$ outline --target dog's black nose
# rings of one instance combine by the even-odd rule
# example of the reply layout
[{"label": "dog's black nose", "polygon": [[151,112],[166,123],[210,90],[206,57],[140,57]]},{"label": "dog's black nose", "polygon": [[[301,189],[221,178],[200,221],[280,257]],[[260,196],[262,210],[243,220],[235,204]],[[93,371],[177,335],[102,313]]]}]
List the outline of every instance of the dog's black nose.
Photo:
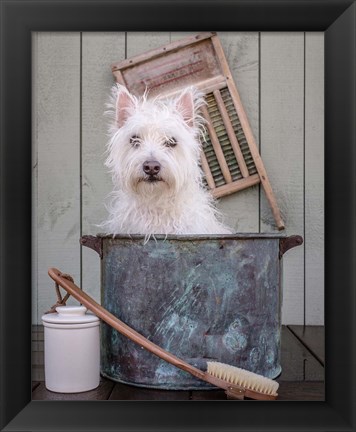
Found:
[{"label": "dog's black nose", "polygon": [[160,171],[161,170],[161,166],[159,162],[154,160],[150,160],[152,161],[145,161],[143,164],[143,170],[145,173],[145,174],[153,176],[153,175],[157,175]]}]

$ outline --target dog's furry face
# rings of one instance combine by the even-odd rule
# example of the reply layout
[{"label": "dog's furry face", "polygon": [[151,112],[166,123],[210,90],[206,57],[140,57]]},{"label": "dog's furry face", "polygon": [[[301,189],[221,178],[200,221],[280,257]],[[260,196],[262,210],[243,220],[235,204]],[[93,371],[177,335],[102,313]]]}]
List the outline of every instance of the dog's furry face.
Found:
[{"label": "dog's furry face", "polygon": [[109,234],[144,234],[147,238],[156,234],[219,234],[231,232],[221,222],[212,194],[202,185],[203,174],[199,164],[201,152],[199,136],[203,130],[204,121],[199,114],[199,108],[205,103],[203,97],[195,90],[191,88],[186,89],[173,99],[148,99],[146,95],[139,99],[133,96],[122,85],[114,86],[109,112],[112,118],[106,165],[111,171],[114,187],[107,207],[109,216],[100,226]]},{"label": "dog's furry face", "polygon": [[191,182],[201,183],[201,171],[199,167],[200,150],[199,134],[201,130],[201,120],[197,112],[203,101],[199,94],[193,89],[188,89],[172,100],[147,99],[146,94],[141,100],[133,96],[122,86],[115,86],[113,94],[113,123],[111,127],[111,137],[108,147],[109,154],[106,163],[112,174],[115,186],[123,191],[146,196],[176,195],[180,190],[188,187]]}]

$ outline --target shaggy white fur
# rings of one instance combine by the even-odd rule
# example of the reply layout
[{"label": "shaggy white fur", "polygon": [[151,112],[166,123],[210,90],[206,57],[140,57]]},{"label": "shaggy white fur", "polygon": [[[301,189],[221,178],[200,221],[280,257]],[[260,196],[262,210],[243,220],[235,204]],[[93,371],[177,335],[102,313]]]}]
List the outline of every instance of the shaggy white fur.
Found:
[{"label": "shaggy white fur", "polygon": [[148,98],[146,93],[142,98],[137,98],[130,94],[124,86],[114,85],[108,113],[111,117],[110,132],[110,140],[107,147],[108,154],[106,165],[111,172],[114,187],[108,207],[109,217],[101,226],[109,234],[142,234],[149,236],[156,234],[222,234],[232,232],[222,224],[212,196],[204,187],[202,182],[203,174],[199,164],[201,147],[199,138],[203,127],[203,119],[197,114],[205,99],[193,88],[184,89],[176,98],[167,100]]}]

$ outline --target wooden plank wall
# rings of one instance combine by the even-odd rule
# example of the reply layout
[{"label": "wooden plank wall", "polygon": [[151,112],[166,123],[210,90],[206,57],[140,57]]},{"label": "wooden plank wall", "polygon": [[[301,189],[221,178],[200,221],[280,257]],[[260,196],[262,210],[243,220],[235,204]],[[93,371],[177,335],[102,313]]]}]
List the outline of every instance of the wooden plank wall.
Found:
[{"label": "wooden plank wall", "polygon": [[[33,33],[33,281],[33,323],[40,323],[42,313],[56,301],[52,284],[47,275],[48,267],[55,266],[68,273],[90,294],[99,301],[99,259],[96,253],[79,245],[79,237],[84,234],[96,234],[99,230],[96,226],[106,215],[105,198],[111,189],[111,181],[104,167],[107,119],[103,115],[113,79],[110,69],[112,63],[184,37],[183,33],[42,33]],[[323,119],[324,115],[324,33],[218,33],[226,55],[287,227],[286,234],[301,234],[305,240],[304,245],[287,253],[283,260],[284,276],[283,323],[319,325],[324,323],[324,161]],[[219,205],[229,224],[238,232],[275,232],[273,218],[262,188],[257,186],[221,199]]]}]

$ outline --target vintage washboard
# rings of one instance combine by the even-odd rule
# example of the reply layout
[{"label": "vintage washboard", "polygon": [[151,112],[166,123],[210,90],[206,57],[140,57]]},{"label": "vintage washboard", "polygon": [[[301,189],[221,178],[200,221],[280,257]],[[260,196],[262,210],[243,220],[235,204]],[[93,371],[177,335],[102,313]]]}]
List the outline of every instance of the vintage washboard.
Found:
[{"label": "vintage washboard", "polygon": [[221,197],[255,185],[261,182],[272,211],[278,229],[284,229],[284,224],[244,109],[218,37],[214,32],[192,36],[112,65],[112,70],[117,82],[126,86],[133,95],[140,96],[148,89],[150,96],[170,96],[187,86],[193,85],[205,94],[207,106],[203,108],[203,115],[207,121],[207,131],[202,156],[202,167],[205,173],[207,185],[215,197]]}]

